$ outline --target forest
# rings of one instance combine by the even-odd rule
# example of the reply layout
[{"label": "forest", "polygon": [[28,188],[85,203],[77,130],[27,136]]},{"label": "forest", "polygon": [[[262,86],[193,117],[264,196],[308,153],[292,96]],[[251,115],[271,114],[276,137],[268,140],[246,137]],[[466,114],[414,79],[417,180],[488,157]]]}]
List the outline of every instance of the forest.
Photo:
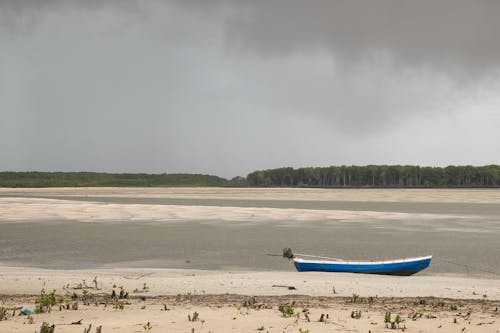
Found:
[{"label": "forest", "polygon": [[148,187],[153,186],[157,187],[182,186],[224,186],[229,182],[225,179],[216,176],[196,174],[156,174],[134,173],[108,173],[86,172],[0,172],[0,187]]},{"label": "forest", "polygon": [[406,187],[410,188],[419,187],[495,187],[500,186],[500,165],[470,166],[426,167],[407,165],[388,165],[346,166],[342,166],[295,168],[288,167],[251,172],[247,177],[248,186],[293,187]]},{"label": "forest", "polygon": [[229,179],[211,175],[179,173],[171,174],[74,172],[0,172],[0,187],[153,187],[196,186],[261,187],[319,187],[323,188],[336,187],[374,187],[378,188],[389,187],[411,188],[476,187],[500,187],[500,165],[472,166],[456,166],[438,167],[403,165],[388,165],[344,166],[294,168],[290,167],[253,171],[245,177],[239,176]]}]

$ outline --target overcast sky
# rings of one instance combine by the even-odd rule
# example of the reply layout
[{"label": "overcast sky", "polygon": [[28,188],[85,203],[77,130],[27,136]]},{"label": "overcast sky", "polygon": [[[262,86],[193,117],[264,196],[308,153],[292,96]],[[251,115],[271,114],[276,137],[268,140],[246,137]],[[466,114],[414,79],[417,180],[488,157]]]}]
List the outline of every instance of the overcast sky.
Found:
[{"label": "overcast sky", "polygon": [[142,1],[0,0],[0,170],[83,171],[170,173],[176,172],[207,173],[227,177],[246,174],[252,170],[286,166],[322,166],[348,164],[407,164],[430,165],[467,164],[480,165],[500,162],[500,1],[420,0],[272,1]]}]

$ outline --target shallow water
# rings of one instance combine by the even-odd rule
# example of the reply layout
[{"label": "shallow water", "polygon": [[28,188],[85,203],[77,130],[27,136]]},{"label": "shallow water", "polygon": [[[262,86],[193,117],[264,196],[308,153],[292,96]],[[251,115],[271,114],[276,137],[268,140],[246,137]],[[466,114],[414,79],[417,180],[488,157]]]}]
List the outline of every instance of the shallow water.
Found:
[{"label": "shallow water", "polygon": [[[375,260],[432,254],[434,258],[430,268],[420,274],[466,274],[499,278],[500,270],[500,205],[480,203],[392,202],[249,200],[91,197],[51,197],[50,198],[120,203],[124,204],[197,205],[237,207],[259,207],[346,210],[363,210],[410,213],[410,218],[403,220],[366,219],[343,221],[310,221],[302,223],[290,223],[286,221],[255,223],[223,221],[139,222],[120,221],[101,223],[70,221],[36,221],[20,223],[0,221],[0,262],[10,265],[68,269],[102,267],[143,267],[251,270],[294,270],[293,265],[278,256],[269,256],[268,253],[280,254],[283,247],[290,247],[298,252],[332,256],[343,258]],[[421,214],[435,213],[436,218],[421,218]]]}]

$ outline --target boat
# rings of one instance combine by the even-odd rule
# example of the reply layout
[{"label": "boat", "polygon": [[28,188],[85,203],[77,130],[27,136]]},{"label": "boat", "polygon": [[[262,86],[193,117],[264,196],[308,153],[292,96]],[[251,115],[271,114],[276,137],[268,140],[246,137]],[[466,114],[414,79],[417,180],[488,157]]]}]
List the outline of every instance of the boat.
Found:
[{"label": "boat", "polygon": [[300,272],[312,271],[333,272],[341,272],[375,274],[392,275],[407,276],[412,275],[428,267],[432,259],[432,255],[427,256],[410,258],[381,261],[350,261],[342,259],[303,254],[294,254],[290,248],[283,248],[283,257],[293,260],[296,269]]},{"label": "boat", "polygon": [[[346,272],[355,273],[378,274],[389,275],[410,276],[428,267],[432,259],[432,255],[420,257],[380,261],[349,261],[340,259],[297,254],[292,257],[297,271],[302,272],[311,271],[334,272]],[[303,257],[310,257],[314,259],[308,259]]]}]

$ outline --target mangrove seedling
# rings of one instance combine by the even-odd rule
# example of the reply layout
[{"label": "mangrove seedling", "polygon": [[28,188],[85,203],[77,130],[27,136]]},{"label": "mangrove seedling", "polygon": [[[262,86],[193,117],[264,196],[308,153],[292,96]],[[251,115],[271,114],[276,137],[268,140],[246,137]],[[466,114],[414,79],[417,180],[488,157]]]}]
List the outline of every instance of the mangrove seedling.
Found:
[{"label": "mangrove seedling", "polygon": [[150,322],[147,322],[147,323],[143,325],[144,331],[146,333],[150,332],[152,328],[152,326]]},{"label": "mangrove seedling", "polygon": [[188,314],[188,321],[193,322],[198,321],[199,319],[199,314],[195,311],[192,316]]},{"label": "mangrove seedling", "polygon": [[295,312],[294,308],[290,305],[286,304],[288,305],[280,306],[279,309],[281,313],[282,313],[283,317],[289,317],[293,316]]}]

